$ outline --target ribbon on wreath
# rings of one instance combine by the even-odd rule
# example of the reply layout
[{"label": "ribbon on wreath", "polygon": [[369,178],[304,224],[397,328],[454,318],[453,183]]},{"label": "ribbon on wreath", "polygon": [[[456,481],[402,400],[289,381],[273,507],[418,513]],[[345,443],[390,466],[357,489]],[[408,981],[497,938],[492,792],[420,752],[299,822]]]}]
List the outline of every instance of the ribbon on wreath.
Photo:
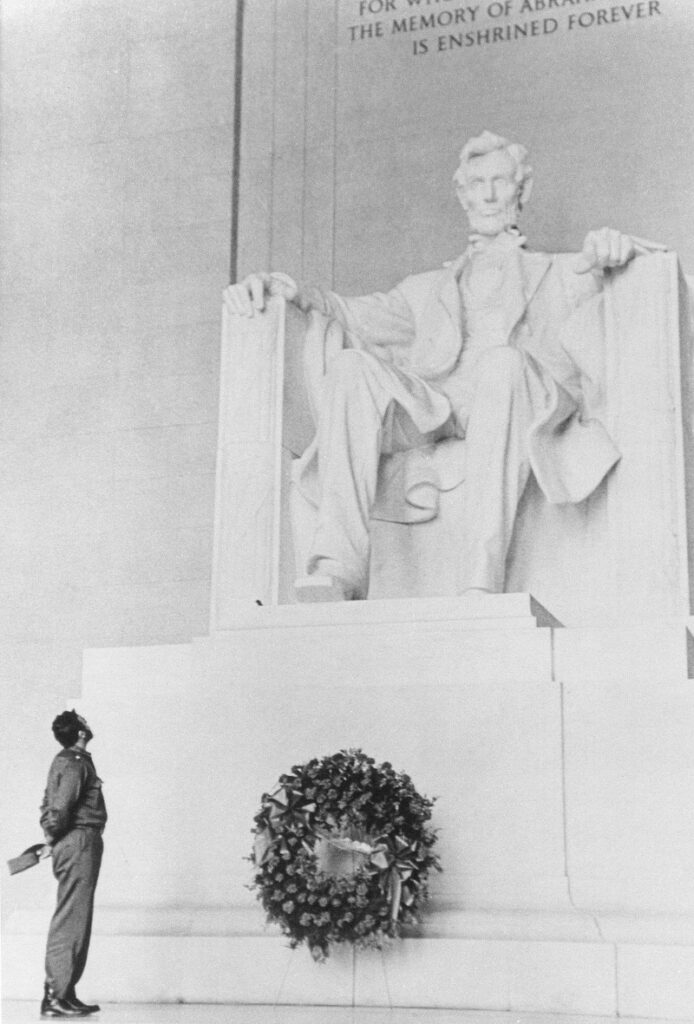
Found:
[{"label": "ribbon on wreath", "polygon": [[397,835],[391,843],[381,842],[375,849],[370,861],[382,874],[381,882],[382,890],[386,894],[391,907],[391,919],[394,923],[398,919],[401,903],[408,907],[413,904],[418,883],[412,879],[418,867],[410,857],[416,850],[401,837]]},{"label": "ribbon on wreath", "polygon": [[[280,855],[290,856],[290,851],[285,839],[276,832],[277,826],[281,823],[283,829],[295,823],[310,831],[311,825],[311,817],[317,808],[314,801],[307,802],[302,794],[285,787],[281,787],[267,798],[268,811],[266,827],[257,833],[254,843],[254,858],[257,865],[262,866],[273,849],[279,845]],[[310,848],[304,840],[304,847],[310,852]]]},{"label": "ribbon on wreath", "polygon": [[381,841],[374,845],[367,842],[341,837],[334,837],[324,833],[319,833],[322,839],[342,852],[350,852],[364,857],[381,875],[381,888],[386,895],[391,908],[391,919],[394,923],[398,917],[401,904],[411,906],[414,900],[416,884],[410,882],[416,870],[416,864],[407,856],[414,851],[408,843],[400,837],[396,836],[394,842],[395,849],[385,841]]}]

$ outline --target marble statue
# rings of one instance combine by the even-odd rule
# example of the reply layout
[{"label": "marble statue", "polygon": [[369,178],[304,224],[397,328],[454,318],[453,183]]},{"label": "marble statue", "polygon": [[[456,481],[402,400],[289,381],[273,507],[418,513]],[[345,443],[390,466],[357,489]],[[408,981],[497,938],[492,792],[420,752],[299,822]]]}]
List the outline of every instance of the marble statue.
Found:
[{"label": "marble statue", "polygon": [[254,273],[225,291],[225,303],[231,315],[252,317],[263,310],[268,296],[279,295],[338,328],[340,341],[326,362],[315,404],[316,436],[297,464],[295,481],[316,511],[305,575],[296,582],[298,600],[353,600],[367,597],[370,549],[370,520],[382,490],[379,468],[387,456],[443,450],[454,439],[464,439],[462,543],[456,552],[458,592],[503,592],[506,559],[521,496],[531,472],[549,503],[579,503],[592,493],[620,459],[620,453],[592,405],[590,376],[580,364],[602,343],[600,297],[604,272],[624,265],[652,245],[608,228],[588,232],[580,254],[531,253],[518,227],[519,215],[530,194],[533,179],[526,149],[486,130],[463,146],[454,182],[471,231],[465,253],[442,268],[409,276],[388,292],[348,298],[318,287],[300,285],[283,273]]}]

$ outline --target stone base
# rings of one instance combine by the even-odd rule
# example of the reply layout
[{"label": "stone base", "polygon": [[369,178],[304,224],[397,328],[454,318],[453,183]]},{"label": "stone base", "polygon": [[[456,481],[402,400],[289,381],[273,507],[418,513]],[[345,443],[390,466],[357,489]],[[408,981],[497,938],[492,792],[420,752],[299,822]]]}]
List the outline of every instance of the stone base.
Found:
[{"label": "stone base", "polygon": [[[694,763],[694,692],[687,676],[687,624],[673,621],[610,630],[537,627],[553,619],[526,594],[485,598],[351,602],[334,606],[241,607],[235,628],[188,645],[86,651],[82,707],[96,731],[93,750],[110,813],[85,992],[101,999],[434,1006],[686,1018],[694,1005],[694,824],[689,810]],[[249,894],[251,827],[262,794],[292,765],[346,747],[357,747],[410,773],[420,792],[437,798],[434,814],[444,872],[433,879],[433,900],[419,932],[381,954],[338,950],[327,965],[315,965],[305,950],[289,951],[285,940],[264,926],[262,911]],[[35,998],[42,984],[43,945],[54,884],[41,866],[18,877],[23,897],[6,924],[3,987],[8,998]]]},{"label": "stone base", "polygon": [[[174,911],[124,912],[100,908],[83,991],[103,1002],[244,1003],[397,1007],[419,1006],[690,1020],[694,999],[694,918],[657,918],[591,917],[579,914],[484,913],[456,915],[455,924],[434,912],[428,917],[425,936],[401,940],[382,952],[337,948],[326,964],[315,964],[305,949],[290,950],[284,938],[257,930],[258,913],[212,911],[201,908]],[[13,917],[6,932],[3,965],[5,999],[39,999],[45,922],[25,913]]]}]

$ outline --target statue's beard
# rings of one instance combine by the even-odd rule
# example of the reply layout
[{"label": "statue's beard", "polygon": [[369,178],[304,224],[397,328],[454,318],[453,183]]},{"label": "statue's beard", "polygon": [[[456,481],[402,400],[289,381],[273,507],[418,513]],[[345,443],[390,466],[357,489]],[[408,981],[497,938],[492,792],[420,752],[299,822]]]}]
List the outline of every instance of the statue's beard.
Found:
[{"label": "statue's beard", "polygon": [[487,236],[496,236],[511,228],[516,227],[519,218],[520,210],[518,202],[514,200],[492,213],[486,214],[482,211],[472,210],[467,211],[469,225],[471,232]]}]

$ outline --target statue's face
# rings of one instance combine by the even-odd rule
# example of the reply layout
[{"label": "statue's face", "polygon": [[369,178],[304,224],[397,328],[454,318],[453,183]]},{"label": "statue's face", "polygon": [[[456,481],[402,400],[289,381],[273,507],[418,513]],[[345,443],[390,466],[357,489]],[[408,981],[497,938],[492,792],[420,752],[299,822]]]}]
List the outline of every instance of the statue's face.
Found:
[{"label": "statue's face", "polygon": [[515,162],[506,150],[495,150],[489,153],[471,158],[467,165],[465,181],[458,189],[458,197],[467,215],[471,230],[485,236],[495,236],[517,223],[519,212],[520,187],[515,178],[516,170]]}]

